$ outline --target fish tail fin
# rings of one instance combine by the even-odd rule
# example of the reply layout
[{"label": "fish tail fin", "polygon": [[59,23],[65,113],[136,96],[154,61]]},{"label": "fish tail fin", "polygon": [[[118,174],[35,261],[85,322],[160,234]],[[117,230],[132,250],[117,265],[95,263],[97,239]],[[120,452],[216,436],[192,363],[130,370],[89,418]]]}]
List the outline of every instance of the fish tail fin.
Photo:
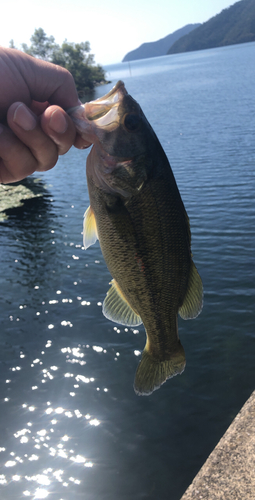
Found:
[{"label": "fish tail fin", "polygon": [[134,384],[134,390],[137,395],[150,395],[153,391],[157,389],[168,379],[183,372],[186,363],[185,358],[185,352],[179,340],[178,343],[170,359],[160,361],[153,357],[146,345],[143,352],[142,357],[137,369]]}]

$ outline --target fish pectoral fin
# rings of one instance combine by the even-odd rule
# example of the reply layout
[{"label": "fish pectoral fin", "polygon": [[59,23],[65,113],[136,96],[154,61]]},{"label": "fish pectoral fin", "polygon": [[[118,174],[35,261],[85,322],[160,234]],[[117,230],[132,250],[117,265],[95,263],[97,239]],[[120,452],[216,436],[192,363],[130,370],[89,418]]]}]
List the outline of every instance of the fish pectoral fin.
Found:
[{"label": "fish pectoral fin", "polygon": [[85,248],[86,249],[97,241],[98,237],[98,235],[96,221],[94,213],[90,206],[89,206],[84,215],[83,230],[83,244]]},{"label": "fish pectoral fin", "polygon": [[127,326],[139,326],[142,322],[141,317],[133,310],[120,288],[117,282],[113,279],[111,282],[111,287],[107,293],[103,303],[103,307],[102,311],[106,318],[114,322]]},{"label": "fish pectoral fin", "polygon": [[137,395],[150,395],[153,391],[157,389],[170,378],[183,372],[186,363],[184,350],[179,340],[170,358],[162,361],[153,357],[150,352],[148,346],[148,340],[142,354],[142,357],[137,369],[134,384],[134,390]]},{"label": "fish pectoral fin", "polygon": [[196,318],[200,313],[202,309],[203,305],[203,288],[202,281],[194,263],[192,262],[189,277],[188,285],[185,297],[182,305],[179,309],[179,313],[181,317],[186,320]]}]

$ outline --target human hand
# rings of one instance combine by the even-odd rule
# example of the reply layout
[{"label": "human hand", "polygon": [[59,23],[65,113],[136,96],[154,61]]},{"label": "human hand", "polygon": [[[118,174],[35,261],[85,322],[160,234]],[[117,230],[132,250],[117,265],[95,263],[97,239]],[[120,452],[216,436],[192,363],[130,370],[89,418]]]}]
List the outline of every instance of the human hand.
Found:
[{"label": "human hand", "polygon": [[69,72],[63,68],[35,58],[15,49],[0,48],[0,183],[8,183],[21,180],[35,171],[44,171],[53,167],[56,163],[59,155],[66,153],[72,145],[81,148],[90,146],[77,135],[74,123],[64,110],[80,104],[76,90],[73,78]]}]

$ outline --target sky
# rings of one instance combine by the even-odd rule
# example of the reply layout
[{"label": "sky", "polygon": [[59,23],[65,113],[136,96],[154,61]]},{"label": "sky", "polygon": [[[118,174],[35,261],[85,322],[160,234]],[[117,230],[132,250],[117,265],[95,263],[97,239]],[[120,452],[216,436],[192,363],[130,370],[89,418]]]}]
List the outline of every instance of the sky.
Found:
[{"label": "sky", "polygon": [[56,43],[60,44],[65,40],[77,43],[90,41],[91,53],[95,55],[96,64],[106,65],[121,62],[126,53],[138,47],[143,43],[154,41],[164,37],[190,23],[203,23],[229,6],[234,4],[236,0],[128,0],[124,1],[120,0],[41,0],[11,0],[2,6],[1,15],[0,45],[7,47],[12,38],[16,48],[20,48],[22,42],[30,45],[30,38],[36,28],[42,28],[48,36],[53,35]]}]

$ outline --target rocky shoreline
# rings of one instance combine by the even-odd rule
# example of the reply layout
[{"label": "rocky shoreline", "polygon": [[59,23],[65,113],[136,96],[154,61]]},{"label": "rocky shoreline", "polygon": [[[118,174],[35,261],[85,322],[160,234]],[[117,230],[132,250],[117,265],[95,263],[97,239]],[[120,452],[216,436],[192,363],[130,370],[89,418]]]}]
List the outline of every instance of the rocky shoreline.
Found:
[{"label": "rocky shoreline", "polygon": [[46,190],[40,179],[34,177],[30,177],[24,180],[11,184],[0,184],[0,222],[8,218],[7,213],[9,209],[17,208],[23,206],[26,200],[43,196],[45,194]]}]

